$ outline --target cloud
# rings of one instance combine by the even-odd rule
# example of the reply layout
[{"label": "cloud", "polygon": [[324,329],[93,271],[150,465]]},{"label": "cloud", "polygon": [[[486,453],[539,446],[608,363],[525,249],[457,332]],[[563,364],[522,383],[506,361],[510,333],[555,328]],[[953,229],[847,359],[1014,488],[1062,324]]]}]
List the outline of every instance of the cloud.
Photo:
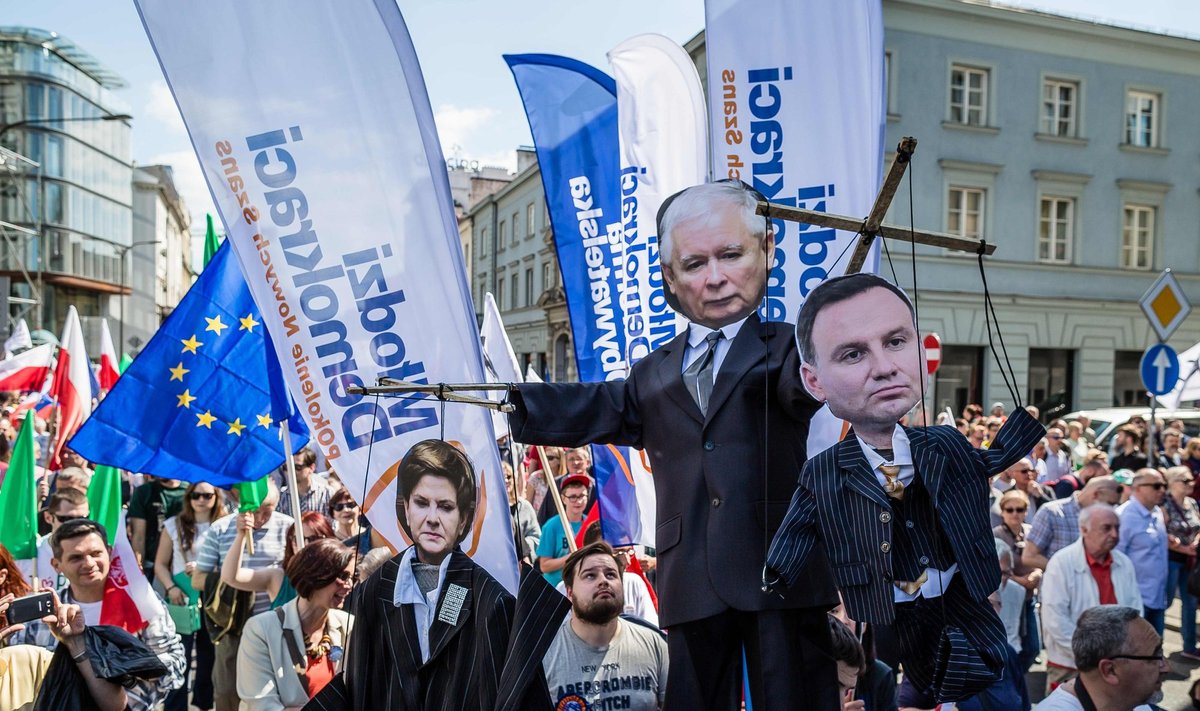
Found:
[{"label": "cloud", "polygon": [[444,103],[435,110],[434,117],[443,151],[447,158],[456,157],[469,157],[472,149],[478,148],[473,144],[478,142],[477,131],[500,113],[495,109],[483,107],[459,107]]},{"label": "cloud", "polygon": [[146,102],[142,113],[149,120],[157,123],[164,132],[186,139],[186,129],[170,90],[164,81],[156,80],[150,85]]},{"label": "cloud", "polygon": [[203,233],[206,212],[216,214],[207,185],[198,161],[193,150],[185,150],[156,154],[146,165],[162,164],[171,166],[176,189],[183,199],[192,219],[191,231]]}]

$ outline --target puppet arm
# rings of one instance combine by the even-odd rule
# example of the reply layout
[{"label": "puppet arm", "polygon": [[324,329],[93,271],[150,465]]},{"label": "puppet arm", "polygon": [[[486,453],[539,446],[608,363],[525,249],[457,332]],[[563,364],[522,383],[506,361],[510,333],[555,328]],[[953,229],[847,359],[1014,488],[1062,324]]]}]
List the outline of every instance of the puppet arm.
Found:
[{"label": "puppet arm", "polygon": [[973,450],[983,461],[983,473],[989,478],[1002,472],[1030,453],[1033,447],[1045,434],[1045,427],[1023,409],[1019,408],[1010,415],[986,450]]},{"label": "puppet arm", "polygon": [[510,395],[516,409],[508,416],[515,441],[523,443],[575,447],[591,444],[612,444],[642,448],[642,423],[636,381],[632,374],[630,379],[595,383],[521,383]]},{"label": "puppet arm", "polygon": [[794,586],[800,573],[812,553],[820,535],[816,502],[813,493],[801,483],[797,487],[784,520],[773,540],[764,566],[762,586],[764,592],[782,594],[782,588]]}]

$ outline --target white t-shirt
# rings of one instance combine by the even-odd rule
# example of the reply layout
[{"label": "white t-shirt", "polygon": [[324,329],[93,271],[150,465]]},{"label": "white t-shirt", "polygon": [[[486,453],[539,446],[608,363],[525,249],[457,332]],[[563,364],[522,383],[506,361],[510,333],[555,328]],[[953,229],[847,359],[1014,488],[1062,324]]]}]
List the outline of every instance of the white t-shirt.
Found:
[{"label": "white t-shirt", "polygon": [[100,624],[102,601],[98,602],[88,603],[79,602],[73,603],[80,607],[84,617],[85,622],[87,626],[95,626]]},{"label": "white t-shirt", "polygon": [[551,696],[558,708],[623,709],[634,711],[657,711],[665,696],[668,661],[667,645],[661,635],[645,627],[619,619],[616,634],[606,647],[596,648],[583,641],[574,631],[569,618],[562,623],[544,659],[544,667]]},{"label": "white t-shirt", "polygon": [[181,548],[181,540],[178,530],[178,518],[173,516],[165,520],[163,532],[171,539],[173,552],[171,566],[172,577],[184,572],[185,562],[195,561],[211,524],[210,522],[196,522],[194,538],[190,550],[185,554]]},{"label": "white t-shirt", "polygon": [[[1036,711],[1083,711],[1083,705],[1076,696],[1066,689],[1074,685],[1074,680],[1060,686],[1042,701],[1036,704]],[[1132,711],[1151,711],[1151,707],[1147,705],[1139,705]]]}]

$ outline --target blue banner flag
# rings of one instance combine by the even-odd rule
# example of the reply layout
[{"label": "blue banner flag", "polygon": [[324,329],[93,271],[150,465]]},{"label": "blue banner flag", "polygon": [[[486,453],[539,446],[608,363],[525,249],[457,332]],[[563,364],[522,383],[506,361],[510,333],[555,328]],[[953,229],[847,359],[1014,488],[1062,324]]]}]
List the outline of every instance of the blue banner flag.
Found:
[{"label": "blue banner flag", "polygon": [[[621,295],[634,288],[628,283],[647,254],[628,253],[623,242],[616,86],[611,77],[589,65],[559,55],[505,55],[521,95],[534,140],[563,281],[580,381],[595,382],[625,378],[631,364]],[[591,447],[604,539],[617,546],[641,542],[640,516],[632,478],[628,474],[629,448]]]},{"label": "blue banner flag", "polygon": [[[174,311],[68,444],[90,461],[162,477],[207,482],[220,487],[258,479],[285,461],[278,426],[292,405],[278,375],[279,365],[267,339],[261,316],[228,244],[220,249]],[[287,420],[296,450],[308,442],[308,429],[299,415]]]}]

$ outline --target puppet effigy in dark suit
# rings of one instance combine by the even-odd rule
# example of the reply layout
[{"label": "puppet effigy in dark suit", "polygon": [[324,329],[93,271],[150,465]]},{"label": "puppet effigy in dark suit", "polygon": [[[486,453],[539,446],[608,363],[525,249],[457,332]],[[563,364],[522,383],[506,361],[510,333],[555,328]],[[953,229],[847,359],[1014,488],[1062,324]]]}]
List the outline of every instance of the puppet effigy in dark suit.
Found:
[{"label": "puppet effigy in dark suit", "polygon": [[854,428],[841,442],[810,459],[804,467],[785,521],[771,545],[763,584],[785,594],[803,582],[801,572],[819,541],[824,545],[849,616],[858,621],[891,626],[899,641],[905,674],[919,690],[931,690],[939,701],[963,700],[991,684],[1003,673],[1006,637],[1004,627],[986,598],[1000,586],[1000,573],[989,523],[988,480],[1025,456],[1044,433],[1043,427],[1018,407],[987,450],[977,450],[953,427],[906,428],[896,423],[918,401],[925,366],[911,306],[902,291],[873,274],[858,274],[827,281],[811,293],[799,319],[798,332],[806,386]]}]

